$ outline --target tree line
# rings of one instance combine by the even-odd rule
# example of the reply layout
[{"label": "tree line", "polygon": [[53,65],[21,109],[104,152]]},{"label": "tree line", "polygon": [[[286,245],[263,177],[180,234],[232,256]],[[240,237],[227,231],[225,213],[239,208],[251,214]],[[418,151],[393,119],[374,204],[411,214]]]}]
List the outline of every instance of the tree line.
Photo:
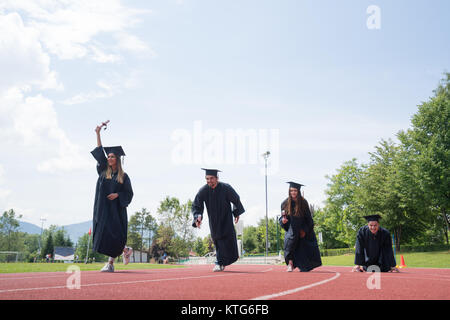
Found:
[{"label": "tree line", "polygon": [[324,207],[316,211],[315,220],[317,231],[322,233],[325,248],[353,247],[358,228],[365,224],[364,215],[378,214],[382,216],[381,225],[392,232],[398,250],[402,244],[415,245],[449,244],[450,208],[450,129],[450,73],[446,73],[431,98],[417,107],[418,111],[412,116],[410,129],[398,131],[396,136],[399,141],[381,140],[371,153],[369,163],[360,163],[355,159],[345,161],[333,176],[326,176],[329,181],[326,192],[327,197]]}]

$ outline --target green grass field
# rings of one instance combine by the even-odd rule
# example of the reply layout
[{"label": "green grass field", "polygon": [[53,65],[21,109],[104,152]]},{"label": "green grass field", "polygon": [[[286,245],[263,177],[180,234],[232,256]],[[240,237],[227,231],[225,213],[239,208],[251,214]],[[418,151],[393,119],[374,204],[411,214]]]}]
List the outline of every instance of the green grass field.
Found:
[{"label": "green grass field", "polygon": [[[438,252],[419,252],[403,253],[397,254],[396,260],[398,265],[400,264],[400,257],[403,255],[407,267],[426,268],[450,268],[450,251],[440,251]],[[74,264],[54,263],[0,263],[0,273],[12,273],[35,272],[65,272],[69,266]],[[151,269],[172,268],[182,268],[182,265],[137,263],[131,263],[126,266],[120,263],[115,263],[115,270]],[[349,254],[337,256],[322,257],[322,262],[324,266],[353,266],[354,259],[354,255]],[[98,271],[103,267],[104,263],[97,263],[89,264],[79,263],[75,266],[79,266],[81,271]]]},{"label": "green grass field", "polygon": [[[405,261],[406,267],[429,268],[450,268],[450,251],[440,251],[438,252],[417,252],[401,253],[397,254],[396,259],[397,264],[400,265],[401,259],[401,255],[403,255]],[[354,266],[354,255],[341,255],[339,256],[322,257],[322,261],[323,265],[346,266]]]},{"label": "green grass field", "polygon": [[[36,272],[56,272],[60,271],[65,272],[69,266],[74,265],[78,266],[81,271],[99,271],[104,265],[104,263],[93,263],[89,264],[79,263],[75,264],[61,263],[0,263],[0,273],[13,273]],[[124,265],[120,263],[115,263],[115,271],[123,270],[146,269],[150,269],[177,268],[184,267],[179,265],[158,264],[140,263],[131,263],[127,265]]]}]

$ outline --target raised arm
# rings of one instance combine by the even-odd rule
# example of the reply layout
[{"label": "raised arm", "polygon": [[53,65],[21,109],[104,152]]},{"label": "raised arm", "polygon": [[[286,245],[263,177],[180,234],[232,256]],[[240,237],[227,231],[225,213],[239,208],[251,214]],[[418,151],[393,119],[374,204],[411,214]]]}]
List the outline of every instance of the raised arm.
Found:
[{"label": "raised arm", "polygon": [[95,130],[97,138],[97,146],[91,153],[93,156],[97,161],[97,171],[99,175],[105,171],[107,167],[107,160],[102,147],[100,133],[101,126],[97,126]]},{"label": "raised arm", "polygon": [[101,128],[101,126],[97,126],[95,130],[97,138],[97,147],[101,147],[102,146],[100,134]]}]

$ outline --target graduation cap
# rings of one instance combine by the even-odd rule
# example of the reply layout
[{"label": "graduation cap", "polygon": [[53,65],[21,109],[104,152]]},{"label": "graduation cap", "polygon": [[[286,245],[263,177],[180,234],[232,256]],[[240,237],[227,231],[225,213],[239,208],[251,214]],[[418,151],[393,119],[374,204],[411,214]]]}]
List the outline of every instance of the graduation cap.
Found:
[{"label": "graduation cap", "polygon": [[367,215],[369,216],[364,216],[364,217],[367,221],[368,222],[372,221],[376,221],[378,222],[381,217],[380,215]]},{"label": "graduation cap", "polygon": [[107,155],[111,153],[112,153],[117,157],[125,156],[125,154],[121,146],[115,146],[111,147],[104,147],[105,152]]},{"label": "graduation cap", "polygon": [[210,169],[202,168],[200,169],[205,170],[205,175],[211,175],[217,177],[217,172],[221,172],[220,170],[216,169]]},{"label": "graduation cap", "polygon": [[302,184],[301,184],[290,181],[291,182],[287,182],[290,186],[290,188],[294,188],[298,190],[300,190],[301,186],[305,186]]}]

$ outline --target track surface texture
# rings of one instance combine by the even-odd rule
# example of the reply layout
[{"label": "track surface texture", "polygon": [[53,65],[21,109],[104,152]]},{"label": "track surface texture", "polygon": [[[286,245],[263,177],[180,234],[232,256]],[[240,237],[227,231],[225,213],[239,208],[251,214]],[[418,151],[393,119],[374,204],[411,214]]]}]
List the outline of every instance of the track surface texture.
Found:
[{"label": "track surface texture", "polygon": [[297,268],[294,272],[288,273],[285,266],[273,265],[236,265],[229,266],[222,272],[212,272],[213,265],[190,266],[185,268],[169,269],[137,270],[117,271],[113,273],[101,273],[97,271],[86,271],[70,273],[60,272],[0,274],[0,300],[450,300],[450,269],[430,269],[410,268],[402,269],[400,273],[352,273],[350,267],[324,266],[307,273],[300,273]]}]

